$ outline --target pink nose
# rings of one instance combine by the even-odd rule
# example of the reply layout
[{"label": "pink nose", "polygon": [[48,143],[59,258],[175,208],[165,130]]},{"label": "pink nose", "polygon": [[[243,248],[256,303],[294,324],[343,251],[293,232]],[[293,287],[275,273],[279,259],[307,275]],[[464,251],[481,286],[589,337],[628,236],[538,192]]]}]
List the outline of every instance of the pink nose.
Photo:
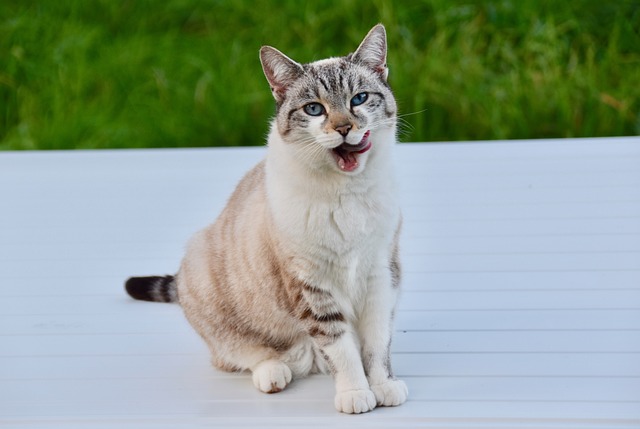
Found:
[{"label": "pink nose", "polygon": [[348,124],[347,125],[343,125],[341,126],[335,127],[335,130],[340,133],[343,137],[347,135],[352,128],[352,125]]}]

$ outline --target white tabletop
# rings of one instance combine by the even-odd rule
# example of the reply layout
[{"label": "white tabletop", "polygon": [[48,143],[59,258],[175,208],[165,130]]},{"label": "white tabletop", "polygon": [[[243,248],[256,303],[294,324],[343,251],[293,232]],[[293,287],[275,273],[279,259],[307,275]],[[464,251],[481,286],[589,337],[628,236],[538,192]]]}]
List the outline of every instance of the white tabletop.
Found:
[{"label": "white tabletop", "polygon": [[210,366],[207,348],[186,322],[178,306],[130,300],[122,290],[127,276],[175,273],[189,235],[214,220],[239,178],[266,153],[264,148],[148,150],[0,153],[0,426],[10,428],[187,428],[191,427],[260,428],[307,427],[392,428],[409,427],[640,428],[640,137],[623,138],[398,145],[396,156],[405,222],[402,240],[404,276],[393,347],[394,372],[408,383],[411,399],[401,407],[378,409],[361,416],[340,415],[333,407],[333,383],[327,375],[296,381],[280,394],[264,395],[253,387],[249,375],[222,373]]}]

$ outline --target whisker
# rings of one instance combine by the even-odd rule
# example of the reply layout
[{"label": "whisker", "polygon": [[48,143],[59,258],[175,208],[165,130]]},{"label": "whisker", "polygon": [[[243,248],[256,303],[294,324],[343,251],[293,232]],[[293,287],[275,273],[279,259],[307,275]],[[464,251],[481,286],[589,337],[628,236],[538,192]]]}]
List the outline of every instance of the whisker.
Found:
[{"label": "whisker", "polygon": [[397,121],[395,117],[391,118],[387,118],[370,123],[369,126],[371,128],[376,128],[380,126],[391,125],[395,124]]},{"label": "whisker", "polygon": [[327,140],[325,136],[321,136],[317,138],[311,138],[305,139],[303,144],[300,145],[300,153],[299,160],[304,163],[311,163],[317,160],[317,159],[322,153],[326,148],[320,143]]},{"label": "whisker", "polygon": [[398,126],[397,131],[398,138],[402,138],[406,137],[411,134],[414,130],[414,129],[413,125],[405,121],[401,121]]},{"label": "whisker", "polygon": [[416,115],[427,111],[428,109],[426,108],[418,111],[406,113],[398,115],[397,114],[397,118],[402,118],[408,116]]}]

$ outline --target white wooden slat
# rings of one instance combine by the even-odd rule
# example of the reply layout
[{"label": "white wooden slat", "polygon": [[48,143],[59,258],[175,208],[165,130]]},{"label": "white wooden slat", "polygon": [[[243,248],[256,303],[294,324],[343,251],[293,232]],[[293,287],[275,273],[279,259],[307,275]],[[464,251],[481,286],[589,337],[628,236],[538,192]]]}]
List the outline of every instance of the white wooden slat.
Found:
[{"label": "white wooden slat", "polygon": [[[556,271],[552,273],[546,272],[429,272],[407,271],[406,263],[403,277],[403,293],[426,291],[432,292],[515,291],[519,292],[552,290],[557,291],[637,291],[637,281],[633,275],[634,271]],[[122,292],[124,281],[131,272],[125,273],[123,269],[121,275],[96,275],[90,278],[79,275],[52,277],[30,272],[20,277],[0,277],[0,281],[9,286],[0,290],[0,297],[29,297],[55,294],[61,297],[67,297],[118,295]],[[166,269],[167,265],[178,266],[178,261],[172,261],[168,264],[161,261],[149,260],[149,262],[140,262],[140,268],[134,274],[164,274],[173,273],[176,269]],[[46,284],[46,290],[38,288],[41,284]],[[154,266],[145,270],[145,265]]]},{"label": "white wooden slat", "polygon": [[[542,253],[536,252],[517,254],[506,252],[487,254],[424,254],[403,251],[403,267],[408,272],[434,273],[447,272],[536,272],[547,271],[551,272],[582,271],[631,271],[640,272],[640,252],[602,252],[586,253],[557,252]],[[96,276],[120,276],[123,280],[133,275],[160,273],[173,273],[178,269],[183,251],[180,247],[166,251],[162,258],[142,257],[135,259],[114,255],[108,258],[100,258],[85,254],[71,259],[66,254],[57,254],[44,259],[31,259],[38,262],[39,268],[53,277],[64,277],[70,274],[91,273]],[[28,261],[27,257],[9,260],[2,270],[2,277],[17,278],[30,274],[24,274],[24,266]],[[114,283],[114,288],[121,286]],[[549,280],[554,280],[550,275]]]},{"label": "white wooden slat", "polygon": [[472,310],[468,309],[452,310],[427,310],[413,311],[407,310],[398,312],[395,328],[400,331],[407,331],[421,328],[435,330],[464,330],[472,332],[479,330],[537,330],[544,331],[563,330],[567,331],[580,330],[640,330],[640,312],[636,309],[563,309],[534,309]]},{"label": "white wooden slat", "polygon": [[[570,290],[496,291],[486,290],[477,292],[471,291],[407,291],[403,292],[399,305],[399,310],[456,310],[559,309],[634,309],[640,311],[640,290],[584,290],[577,293]],[[133,304],[123,295],[123,288],[117,287],[117,294],[101,295],[60,296],[50,294],[44,299],[35,299],[31,296],[14,296],[9,300],[0,300],[0,313],[7,315],[22,314],[29,311],[35,314],[95,314],[110,308],[115,309],[119,307],[125,308]]]},{"label": "white wooden slat", "polygon": [[[557,309],[516,310],[422,310],[416,311],[406,310],[398,312],[395,323],[396,331],[407,331],[424,330],[433,331],[494,331],[498,330],[525,331],[611,331],[640,330],[640,311],[632,309],[628,310],[612,309]],[[174,310],[168,310],[164,305],[156,306],[150,305],[143,308],[129,307],[119,307],[118,311],[99,313],[95,313],[88,317],[83,313],[47,314],[8,314],[0,315],[0,336],[84,335],[116,334],[120,333],[153,334],[175,334],[190,330],[183,316]]]},{"label": "white wooden slat", "polygon": [[[104,415],[87,415],[70,417],[56,417],[68,410],[68,404],[52,405],[52,416],[19,422],[20,427],[29,428],[53,427],[67,429],[92,427],[133,429],[189,427],[259,428],[275,429],[286,428],[352,428],[359,425],[369,428],[431,428],[454,427],[514,428],[522,421],[526,421],[526,427],[532,429],[557,429],[562,428],[583,429],[587,427],[591,429],[637,429],[637,421],[620,419],[616,416],[629,414],[637,404],[602,404],[609,418],[603,418],[591,407],[592,403],[550,402],[528,402],[526,406],[511,402],[461,402],[441,401],[431,404],[415,401],[404,405],[407,414],[424,415],[421,419],[404,417],[397,408],[379,409],[369,415],[357,416],[358,421],[348,420],[350,416],[320,416],[319,409],[328,414],[327,408],[314,408],[315,404],[299,403],[295,411],[287,410],[286,403],[267,407],[255,402],[244,402],[240,405],[232,403],[206,403],[194,412],[171,413],[143,406],[138,415],[121,413],[106,419]],[[229,412],[231,407],[242,417],[217,417]],[[249,416],[241,414],[247,409],[258,410]],[[550,417],[540,419],[541,412]],[[463,416],[451,419],[450,415]],[[28,405],[20,410],[29,410]],[[16,420],[5,420],[10,424]]]},{"label": "white wooden slat", "polygon": [[138,355],[200,353],[206,353],[203,343],[197,335],[190,333],[179,335],[172,335],[169,342],[167,333],[153,334],[149,333],[141,334],[124,334],[80,335],[15,336],[6,336],[2,338],[3,348],[0,352],[0,356],[70,356],[74,355],[87,356],[116,355]]},{"label": "white wooden slat", "polygon": [[[429,353],[443,352],[448,353],[572,353],[640,353],[640,331],[617,330],[605,331],[583,331],[441,331],[437,332],[421,331],[396,332],[392,350],[398,352]],[[6,336],[2,337],[3,347],[0,356],[80,356],[177,354],[206,352],[199,337],[193,334],[175,335],[169,343],[166,333],[155,334],[151,333],[135,334],[126,334],[56,335]]]},{"label": "white wooden slat", "polygon": [[530,290],[612,290],[637,289],[638,285],[635,275],[636,271],[617,270],[601,271],[592,271],[588,270],[572,271],[538,272],[534,271],[518,272],[419,272],[417,268],[415,272],[403,272],[403,290],[455,291],[460,290],[475,291],[486,290],[517,290],[521,291]]},{"label": "white wooden slat", "polygon": [[[179,379],[138,379],[134,378],[94,379],[89,383],[83,380],[72,380],[8,381],[6,386],[12,388],[13,396],[0,391],[0,399],[3,404],[18,404],[22,402],[43,403],[54,402],[59,399],[57,392],[69,392],[78,405],[90,407],[97,402],[124,404],[130,403],[134,404],[140,399],[153,394],[160,408],[174,408],[170,403],[179,394],[181,403],[196,403],[217,396],[216,391],[225,391],[224,403],[251,401],[266,403],[270,406],[285,403],[300,405],[305,402],[314,402],[332,407],[333,387],[328,376],[314,376],[307,379],[295,381],[288,392],[282,395],[266,395],[251,388],[251,381],[249,375],[231,375],[201,382],[181,383]],[[420,377],[405,378],[413,394],[413,401],[433,402],[444,401],[466,402],[475,401],[485,402],[494,401],[506,402],[539,401],[580,402],[594,402],[598,401],[640,404],[640,401],[628,400],[629,395],[640,391],[640,378],[601,377],[593,378],[570,377],[562,378],[536,377],[437,377],[426,380]],[[512,387],[515,381],[523,387],[514,393]],[[305,387],[315,387],[317,393],[312,396]],[[306,391],[301,397],[300,388]],[[34,389],[39,383],[42,389]]]},{"label": "white wooden slat", "polygon": [[[205,226],[213,215],[203,215],[203,222],[197,225],[179,224],[166,224],[146,225],[133,232],[125,232],[120,228],[96,224],[91,228],[85,225],[85,230],[75,230],[73,236],[69,237],[71,229],[37,227],[31,228],[8,228],[0,233],[0,255],[5,261],[20,260],[29,257],[40,259],[67,254],[79,253],[85,258],[134,257],[161,257],[180,255],[189,237],[199,228]],[[582,235],[557,233],[520,235],[501,234],[497,235],[463,234],[451,227],[434,229],[430,235],[423,233],[413,233],[418,226],[405,225],[404,233],[401,241],[401,250],[405,253],[410,249],[419,249],[426,253],[487,253],[506,252],[525,253],[550,251],[561,252],[640,252],[640,234],[628,232],[620,233],[589,233]],[[81,252],[88,250],[91,240],[100,240],[105,244],[87,254]],[[44,242],[27,234],[37,232],[40,237],[44,236],[52,240]],[[160,227],[164,233],[158,235]],[[610,223],[618,223],[614,218]],[[456,223],[450,220],[451,226]]]},{"label": "white wooden slat", "polygon": [[594,235],[566,236],[551,235],[547,236],[523,236],[487,237],[480,239],[476,237],[420,237],[404,236],[401,241],[401,250],[405,248],[414,249],[420,249],[420,253],[431,254],[491,254],[500,253],[531,254],[542,253],[550,251],[558,253],[618,253],[623,252],[636,253],[640,252],[640,234],[608,235]]},{"label": "white wooden slat", "polygon": [[[435,171],[440,175],[447,172],[457,177],[475,170],[486,171],[494,171],[508,169],[518,176],[531,177],[537,174],[549,176],[554,174],[567,175],[581,171],[577,166],[592,171],[611,166],[614,171],[626,170],[614,168],[622,165],[619,161],[636,160],[640,157],[637,147],[640,137],[630,137],[613,139],[595,139],[591,141],[585,139],[535,140],[478,142],[470,142],[453,145],[446,143],[430,143],[428,157],[418,145],[403,145],[402,152],[396,153],[396,158],[400,160],[403,166],[415,174],[419,172],[428,175]],[[424,171],[417,169],[426,164],[431,168]],[[522,167],[526,167],[527,175],[523,175]]]},{"label": "white wooden slat", "polygon": [[[574,352],[564,353],[556,351],[549,353],[535,352],[508,353],[496,352],[437,352],[429,353],[412,353],[394,352],[393,359],[396,377],[521,377],[538,377],[555,378],[580,377],[593,378],[640,377],[640,367],[637,363],[640,353],[617,353],[611,352],[595,354]],[[0,380],[17,382],[24,380],[81,380],[125,378],[144,379],[177,379],[186,381],[190,378],[198,378],[215,383],[215,379],[229,375],[213,369],[205,353],[199,352],[172,354],[164,353],[137,355],[96,355],[91,357],[74,355],[60,356],[0,356]],[[101,372],[105,368],[110,368],[108,373]]]},{"label": "white wooden slat", "polygon": [[583,205],[588,207],[599,202],[620,204],[621,203],[637,203],[640,197],[637,185],[611,187],[603,189],[607,199],[604,199],[590,187],[580,188],[565,188],[559,187],[519,189],[482,190],[474,193],[466,189],[432,192],[425,185],[424,189],[414,188],[409,195],[413,201],[421,201],[424,207],[445,206],[450,209],[478,206],[486,206],[497,205],[501,207],[513,207],[525,208],[521,205],[537,206],[550,211],[558,207],[564,207],[568,204],[576,204],[577,208]]},{"label": "white wooden slat", "polygon": [[[75,260],[63,255],[55,259],[34,260],[41,271],[33,272],[25,272],[24,267],[29,261],[25,259],[10,262],[7,266],[3,267],[3,275],[8,278],[18,278],[24,276],[28,277],[32,273],[37,277],[46,272],[51,277],[66,277],[70,275],[78,279],[85,279],[89,272],[98,277],[111,276],[118,277],[123,280],[113,283],[114,290],[122,290],[122,285],[126,279],[133,275],[142,275],[175,273],[178,269],[183,252],[179,249],[174,249],[174,257],[167,256],[163,258],[139,258],[135,260],[124,258],[113,257],[108,259],[91,259],[78,256]],[[80,283],[86,285],[86,280]]]},{"label": "white wooden slat", "polygon": [[[399,159],[402,167],[410,170],[413,175],[417,175],[421,168],[427,168],[421,177],[432,178],[439,178],[453,176],[463,179],[483,175],[488,177],[520,175],[524,169],[531,169],[532,165],[536,167],[527,177],[537,178],[542,176],[569,177],[579,174],[598,173],[604,172],[617,175],[626,175],[633,171],[634,163],[640,158],[637,153],[630,153],[625,156],[598,154],[580,155],[587,147],[574,147],[574,155],[564,157],[543,155],[555,151],[547,147],[523,146],[519,148],[520,153],[509,156],[503,153],[509,149],[505,146],[491,145],[491,149],[487,151],[488,145],[475,144],[477,149],[486,153],[482,156],[469,157],[469,153],[474,149],[472,145],[462,146],[455,148],[444,145],[433,145],[428,157],[419,153],[411,157],[412,152],[419,151],[418,147],[411,147],[405,152],[407,156]],[[452,181],[456,184],[462,182]]]},{"label": "white wooden slat", "polygon": [[[397,352],[427,353],[554,353],[640,353],[640,331],[628,331],[516,332],[485,332],[481,331],[459,332],[418,332],[396,333],[392,349]],[[2,339],[3,347],[0,356],[80,356],[176,354],[206,352],[201,346],[201,339],[192,335],[174,335],[145,333],[141,334],[63,335],[31,336],[7,336]]]},{"label": "white wooden slat", "polygon": [[555,252],[551,250],[547,252],[518,253],[500,252],[485,254],[461,253],[444,255],[440,254],[404,253],[404,262],[408,270],[435,271],[475,271],[479,272],[492,271],[578,271],[629,270],[640,271],[640,252]]},{"label": "white wooden slat", "polygon": [[[11,380],[17,383],[22,380],[31,380],[35,382],[40,379],[55,380],[76,380],[128,378],[143,379],[151,378],[186,379],[192,377],[212,380],[216,378],[228,376],[227,374],[214,370],[205,354],[201,352],[194,353],[170,354],[164,353],[137,355],[100,355],[92,356],[90,360],[85,356],[72,355],[64,356],[8,356],[0,357],[0,378],[7,381]],[[100,373],[101,368],[109,368],[109,373]]]},{"label": "white wooden slat", "polygon": [[582,331],[509,331],[477,331],[468,330],[464,331],[417,331],[397,332],[394,338],[393,350],[397,352],[424,353],[444,352],[471,353],[571,353],[636,353],[640,357],[640,330],[629,331],[625,330],[597,331],[586,330]]},{"label": "white wooden slat", "polygon": [[400,310],[421,310],[434,309],[472,310],[547,309],[630,309],[640,311],[640,290],[599,290],[565,291],[543,290],[541,291],[491,291],[435,292],[423,291],[419,292],[405,291],[399,305]]},{"label": "white wooden slat", "polygon": [[[550,274],[545,272],[433,272],[408,271],[405,263],[402,286],[403,291],[452,291],[513,290],[519,291],[536,290],[554,290],[558,291],[575,290],[637,290],[638,283],[632,272],[626,271],[557,271]],[[29,272],[19,276],[9,277],[0,275],[0,281],[8,286],[0,290],[0,296],[39,296],[47,293],[62,296],[105,295],[115,295],[121,293],[126,276],[124,272],[120,275],[94,275],[88,278],[77,272],[62,276],[52,277],[39,272]],[[156,261],[159,271],[150,271],[144,272],[142,268],[136,270],[135,274],[156,274],[171,273],[176,270],[167,269],[166,265]],[[42,283],[46,283],[47,287],[44,291],[37,286]],[[171,262],[177,266],[178,260]]]},{"label": "white wooden slat", "polygon": [[[424,253],[430,254],[505,253],[542,253],[549,251],[567,253],[640,252],[640,234],[583,235],[513,236],[488,236],[482,239],[475,237],[443,237],[438,235],[427,237],[404,234],[401,241],[402,249],[419,249]],[[86,259],[97,259],[112,258],[116,255],[121,258],[162,258],[176,255],[177,251],[182,251],[187,239],[193,231],[188,231],[188,225],[181,228],[174,226],[166,228],[162,236],[157,237],[157,226],[138,231],[133,235],[115,237],[112,231],[92,234],[91,239],[105,239],[104,245],[97,249],[90,249],[91,253],[83,255]],[[27,258],[42,259],[89,250],[90,243],[76,236],[64,242],[55,243],[49,242],[24,242],[15,231],[12,239],[8,233],[0,244],[0,256],[4,261],[21,260]]]},{"label": "white wooden slat", "polygon": [[393,359],[396,375],[400,377],[418,376],[423,377],[463,377],[508,378],[544,377],[548,379],[559,378],[561,383],[566,378],[631,378],[640,376],[640,367],[637,363],[640,357],[640,353],[605,353],[601,354],[585,353],[562,353],[556,351],[552,353],[533,353],[527,352],[506,354],[501,352],[487,353],[470,352],[458,353],[443,352],[433,353],[394,353]]},{"label": "white wooden slat", "polygon": [[440,204],[421,207],[414,204],[403,204],[404,209],[404,218],[406,222],[421,221],[456,222],[474,220],[472,221],[527,220],[601,220],[636,219],[640,217],[640,202],[630,200],[628,201],[609,201],[604,204],[600,202],[567,202],[543,204],[537,203],[503,204],[472,204],[448,205]]},{"label": "white wooden slat", "polygon": [[640,228],[638,219],[632,218],[626,218],[614,219],[608,222],[596,219],[584,218],[580,219],[547,219],[543,221],[535,219],[460,220],[420,221],[404,222],[404,233],[413,236],[447,236],[460,237],[469,236],[481,238],[488,236],[502,237],[507,236],[518,236],[524,233],[535,236],[562,235],[615,234],[640,234]]},{"label": "white wooden slat", "polygon": [[175,315],[163,306],[153,311],[124,311],[101,314],[94,314],[89,318],[84,314],[29,314],[0,315],[0,336],[7,335],[19,336],[44,335],[74,335],[83,334],[88,335],[92,334],[96,335],[131,332],[142,333],[172,333],[183,332],[184,322],[182,315]]}]

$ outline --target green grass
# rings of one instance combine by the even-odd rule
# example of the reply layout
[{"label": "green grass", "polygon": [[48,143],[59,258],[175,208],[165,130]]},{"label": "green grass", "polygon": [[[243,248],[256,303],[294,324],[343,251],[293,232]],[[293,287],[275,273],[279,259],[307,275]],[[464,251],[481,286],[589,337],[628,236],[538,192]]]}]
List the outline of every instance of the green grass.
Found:
[{"label": "green grass", "polygon": [[388,30],[390,80],[407,124],[403,129],[402,141],[422,141],[640,135],[640,0],[577,0],[565,2],[546,0],[478,1],[432,0],[399,2],[386,0],[301,1],[147,0],[6,0],[0,6],[0,149],[45,149],[262,145],[274,106],[256,54],[262,44],[274,45],[301,63],[351,52],[374,23],[383,22]]}]

